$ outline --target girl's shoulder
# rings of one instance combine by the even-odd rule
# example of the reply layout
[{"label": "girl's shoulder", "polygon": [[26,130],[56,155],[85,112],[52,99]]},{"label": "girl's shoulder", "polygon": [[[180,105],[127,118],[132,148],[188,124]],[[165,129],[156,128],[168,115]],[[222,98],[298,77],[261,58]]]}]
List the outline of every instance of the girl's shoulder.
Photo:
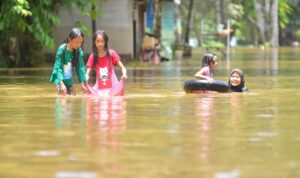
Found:
[{"label": "girl's shoulder", "polygon": [[67,43],[66,45],[66,43],[64,43],[60,44],[61,45],[57,48],[59,49],[63,49],[66,48]]},{"label": "girl's shoulder", "polygon": [[115,50],[111,49],[109,49],[110,56],[114,59],[113,60],[117,61],[121,59],[119,55]]},{"label": "girl's shoulder", "polygon": [[89,58],[93,58],[94,57],[94,53],[92,52],[90,52],[89,57]]},{"label": "girl's shoulder", "polygon": [[203,66],[201,69],[204,71],[210,71],[210,67],[208,66]]},{"label": "girl's shoulder", "polygon": [[60,45],[57,50],[57,53],[62,53],[65,49],[66,51],[66,43],[64,43]]},{"label": "girl's shoulder", "polygon": [[247,87],[243,87],[242,90],[242,92],[249,92],[249,89]]},{"label": "girl's shoulder", "polygon": [[117,53],[114,49],[110,49],[109,47],[109,52],[112,56],[112,54],[117,54]]},{"label": "girl's shoulder", "polygon": [[83,56],[84,56],[84,51],[81,47],[76,50],[78,50],[80,55]]}]

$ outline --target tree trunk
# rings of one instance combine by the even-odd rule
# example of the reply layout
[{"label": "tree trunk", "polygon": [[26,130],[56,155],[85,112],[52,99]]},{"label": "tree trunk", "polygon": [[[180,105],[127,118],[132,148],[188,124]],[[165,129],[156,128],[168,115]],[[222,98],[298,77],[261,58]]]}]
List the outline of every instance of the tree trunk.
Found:
[{"label": "tree trunk", "polygon": [[272,16],[271,14],[271,34],[270,45],[273,47],[278,47],[279,43],[279,33],[278,16],[278,0],[273,0],[273,2],[271,12]]},{"label": "tree trunk", "polygon": [[265,15],[263,11],[263,8],[261,4],[256,1],[258,0],[253,0],[255,6],[257,18],[256,24],[257,22],[257,26],[261,34],[262,41],[265,45],[265,40],[266,42],[265,37]]},{"label": "tree trunk", "polygon": [[163,4],[162,0],[157,0],[153,1],[155,2],[154,9],[155,7],[155,14],[154,29],[154,33],[156,38],[159,39],[160,39],[161,35],[161,22],[162,6],[162,2]]},{"label": "tree trunk", "polygon": [[181,28],[178,28],[178,24],[182,23],[181,22],[181,19],[183,19],[180,12],[179,7],[179,5],[174,5],[176,6],[175,10],[176,22],[176,28],[175,32],[176,36],[176,45],[178,46],[182,46],[183,43],[182,32]]},{"label": "tree trunk", "polygon": [[183,56],[186,57],[190,57],[192,55],[191,52],[191,47],[189,45],[189,35],[191,28],[191,24],[193,11],[193,7],[194,1],[192,0],[190,0],[189,5],[189,9],[187,22],[185,34],[184,47]]},{"label": "tree trunk", "polygon": [[[215,1],[216,15],[216,20],[217,24],[221,24],[221,14],[220,1],[218,0],[216,1]],[[218,30],[217,28],[216,30]]]},{"label": "tree trunk", "polygon": [[221,24],[225,25],[226,24],[225,9],[225,5],[224,0],[217,0],[215,1],[216,13],[217,18],[216,20],[217,24]]},{"label": "tree trunk", "polygon": [[19,67],[21,62],[20,61],[22,60],[20,60],[22,52],[22,44],[23,38],[20,34],[17,38],[16,36],[16,56],[15,67]]},{"label": "tree trunk", "polygon": [[265,45],[269,43],[271,47],[277,47],[279,44],[278,40],[279,36],[278,15],[278,0],[253,0],[255,7],[257,16],[257,20],[256,22],[257,26],[259,29],[261,36],[263,44]]},{"label": "tree trunk", "polygon": [[250,28],[251,37],[252,41],[252,43],[254,46],[258,46],[258,36],[257,31],[258,33],[256,21],[250,17],[247,19],[250,25],[250,27],[254,27],[255,28]]}]

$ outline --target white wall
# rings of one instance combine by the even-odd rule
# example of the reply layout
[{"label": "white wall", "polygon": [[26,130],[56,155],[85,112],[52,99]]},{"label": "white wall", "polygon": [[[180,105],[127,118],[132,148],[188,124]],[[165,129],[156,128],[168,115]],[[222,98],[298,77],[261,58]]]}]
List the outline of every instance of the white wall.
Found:
[{"label": "white wall", "polygon": [[[129,55],[133,56],[133,27],[132,22],[133,4],[133,0],[110,0],[106,2],[99,1],[100,5],[102,9],[103,14],[97,18],[96,23],[96,30],[101,29],[107,32],[109,37],[109,47],[116,50],[120,55]],[[90,31],[92,31],[91,26],[91,19],[87,17],[82,17],[77,9],[73,9],[70,11],[65,9],[61,9],[59,13],[61,20],[61,24],[54,28],[54,33],[56,45],[55,51],[60,44],[66,39],[70,31],[77,21],[83,22],[90,27]],[[85,38],[84,47],[86,53],[90,53],[92,44],[92,34],[85,34]]]}]

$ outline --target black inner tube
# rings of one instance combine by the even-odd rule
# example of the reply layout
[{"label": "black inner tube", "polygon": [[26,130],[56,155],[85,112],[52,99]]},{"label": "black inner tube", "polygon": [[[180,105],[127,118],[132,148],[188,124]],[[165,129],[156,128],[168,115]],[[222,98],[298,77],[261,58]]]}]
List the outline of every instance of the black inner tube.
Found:
[{"label": "black inner tube", "polygon": [[228,83],[227,83],[223,81],[216,81],[210,82],[206,80],[187,80],[189,81],[185,81],[184,86],[184,91],[187,93],[191,93],[195,91],[203,90],[207,90],[219,92],[229,92],[229,87]]}]

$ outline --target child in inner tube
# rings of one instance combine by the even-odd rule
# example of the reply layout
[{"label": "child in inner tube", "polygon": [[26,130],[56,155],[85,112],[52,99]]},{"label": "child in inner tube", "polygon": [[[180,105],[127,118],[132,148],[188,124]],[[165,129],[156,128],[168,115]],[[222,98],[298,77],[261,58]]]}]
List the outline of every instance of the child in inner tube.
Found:
[{"label": "child in inner tube", "polygon": [[208,53],[204,55],[202,59],[202,68],[193,76],[197,79],[203,80],[207,80],[211,82],[215,81],[214,80],[212,70],[214,68],[217,66],[217,57],[216,55],[211,53]]},{"label": "child in inner tube", "polygon": [[229,87],[232,92],[249,92],[248,88],[246,87],[245,86],[245,79],[243,71],[241,69],[235,68],[237,69],[233,69],[231,72],[228,82]]}]

